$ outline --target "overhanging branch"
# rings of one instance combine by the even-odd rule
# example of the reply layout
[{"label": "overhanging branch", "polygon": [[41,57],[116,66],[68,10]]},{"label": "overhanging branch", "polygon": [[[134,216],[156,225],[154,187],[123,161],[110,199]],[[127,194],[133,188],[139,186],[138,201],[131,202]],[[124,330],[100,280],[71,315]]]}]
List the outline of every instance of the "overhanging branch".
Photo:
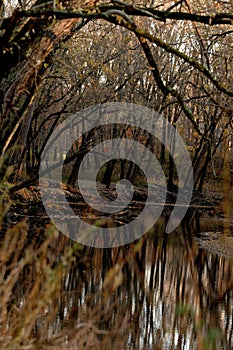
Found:
[{"label": "overhanging branch", "polygon": [[217,13],[209,15],[205,15],[195,14],[187,12],[180,12],[166,11],[156,10],[152,8],[142,8],[131,5],[121,5],[102,5],[94,7],[90,7],[89,9],[83,9],[81,8],[73,11],[71,10],[53,10],[52,8],[44,9],[37,10],[37,9],[19,11],[20,17],[42,17],[47,18],[54,15],[57,19],[74,18],[97,18],[102,16],[105,12],[110,11],[122,11],[125,15],[148,17],[165,22],[167,20],[191,21],[209,25],[218,25],[222,24],[233,25],[233,13]]},{"label": "overhanging branch", "polygon": [[143,29],[139,28],[135,25],[123,20],[119,21],[116,17],[112,17],[108,19],[113,23],[124,27],[133,32],[138,36],[138,35],[145,38],[146,39],[152,43],[155,44],[165,50],[166,52],[171,53],[180,58],[191,66],[198,70],[200,72],[209,79],[212,83],[218,90],[231,97],[233,97],[233,91],[227,89],[224,85],[220,83],[216,77],[204,66],[192,58],[181,52],[161,39],[155,36],[154,36],[147,31]]},{"label": "overhanging branch", "polygon": [[155,80],[159,89],[160,89],[166,99],[166,95],[170,94],[176,98],[183,110],[186,116],[191,122],[198,133],[200,136],[200,130],[197,123],[196,122],[193,114],[189,107],[182,97],[180,93],[176,90],[167,85],[165,85],[163,81],[160,73],[157,64],[154,59],[152,53],[148,44],[145,38],[139,35],[137,35],[137,36],[142,47],[145,55],[151,68],[152,68],[152,73]]}]

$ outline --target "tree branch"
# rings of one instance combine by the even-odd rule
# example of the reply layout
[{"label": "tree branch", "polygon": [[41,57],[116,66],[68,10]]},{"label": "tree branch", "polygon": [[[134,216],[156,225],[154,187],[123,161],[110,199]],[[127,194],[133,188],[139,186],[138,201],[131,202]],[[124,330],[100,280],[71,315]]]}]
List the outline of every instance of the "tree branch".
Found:
[{"label": "tree branch", "polygon": [[212,83],[218,90],[231,97],[233,97],[233,91],[229,90],[214,77],[210,71],[204,66],[192,58],[181,52],[167,43],[165,42],[161,39],[154,36],[147,31],[129,23],[125,21],[121,21],[120,24],[117,18],[112,18],[108,20],[110,20],[115,24],[121,25],[122,26],[135,33],[135,35],[140,36],[145,38],[152,43],[164,49],[166,52],[171,53],[180,58],[196,69],[209,79]]},{"label": "tree branch", "polygon": [[26,10],[19,11],[19,17],[43,17],[47,18],[54,15],[57,19],[74,18],[101,18],[105,12],[114,10],[123,11],[126,15],[150,17],[160,21],[173,20],[178,20],[183,21],[183,20],[201,23],[203,24],[214,25],[224,24],[233,25],[233,13],[217,13],[209,15],[202,15],[185,12],[162,11],[156,10],[152,8],[140,8],[135,6],[117,5],[100,5],[97,7],[90,7],[88,10],[80,8],[80,9],[74,11],[68,10],[54,10],[51,8],[39,10],[38,9]]}]

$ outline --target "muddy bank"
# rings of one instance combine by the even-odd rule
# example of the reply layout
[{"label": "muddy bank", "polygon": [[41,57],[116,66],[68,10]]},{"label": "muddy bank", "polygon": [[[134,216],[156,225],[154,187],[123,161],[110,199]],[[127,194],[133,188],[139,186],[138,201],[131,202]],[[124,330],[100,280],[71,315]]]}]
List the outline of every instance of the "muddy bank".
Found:
[{"label": "muddy bank", "polygon": [[207,250],[213,254],[215,254],[226,257],[232,259],[233,259],[233,235],[232,228],[227,232],[217,232],[213,231],[205,232],[200,233],[200,237],[195,237],[195,240],[199,247],[199,248]]}]

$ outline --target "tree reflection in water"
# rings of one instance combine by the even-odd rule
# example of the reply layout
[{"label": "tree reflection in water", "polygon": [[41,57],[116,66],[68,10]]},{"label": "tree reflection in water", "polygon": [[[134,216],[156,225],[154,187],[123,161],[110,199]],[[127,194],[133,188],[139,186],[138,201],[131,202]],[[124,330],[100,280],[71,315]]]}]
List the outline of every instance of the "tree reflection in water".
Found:
[{"label": "tree reflection in water", "polygon": [[[161,218],[153,230],[140,240],[127,246],[111,249],[97,249],[77,246],[61,235],[48,241],[46,253],[35,254],[36,259],[25,265],[13,284],[13,292],[6,310],[8,316],[4,318],[2,307],[1,312],[1,320],[8,321],[5,325],[1,323],[1,343],[9,346],[18,341],[17,348],[64,349],[106,349],[205,349],[232,349],[233,345],[232,333],[233,301],[233,265],[231,259],[212,254],[199,248],[193,239],[193,227],[183,224],[176,233],[163,236],[164,224]],[[30,244],[27,237],[27,246],[39,247],[38,239],[31,239]],[[45,295],[52,284],[56,285],[46,299]],[[18,319],[24,319],[24,326],[17,326]],[[49,270],[49,280],[42,276]],[[66,246],[66,258],[63,257]],[[8,274],[5,269],[5,281]],[[47,287],[43,291],[43,282]],[[40,283],[36,282],[41,275]],[[62,268],[58,266],[62,260]],[[34,323],[29,327],[29,321]]]}]

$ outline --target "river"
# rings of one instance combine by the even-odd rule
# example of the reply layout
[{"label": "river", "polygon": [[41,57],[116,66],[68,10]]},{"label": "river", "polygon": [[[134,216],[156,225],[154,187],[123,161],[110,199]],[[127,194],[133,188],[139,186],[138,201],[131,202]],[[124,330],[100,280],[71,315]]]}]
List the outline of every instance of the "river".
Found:
[{"label": "river", "polygon": [[[190,221],[183,222],[173,234],[164,235],[165,222],[163,218],[145,235],[140,240],[121,247],[105,249],[86,247],[73,242],[52,228],[49,221],[43,223],[43,230],[40,222],[27,221],[16,229],[21,232],[16,241],[12,240],[8,248],[11,260],[10,271],[4,270],[5,276],[2,280],[1,336],[0,340],[2,349],[101,349],[112,350],[116,349],[155,350],[196,350],[233,349],[233,256],[212,248],[210,242],[217,241],[220,235],[226,235],[231,240],[231,232],[225,233],[223,220],[204,216]],[[31,252],[31,257],[26,262],[24,254],[25,249]],[[6,288],[10,294],[6,309],[4,302],[7,298]],[[21,253],[14,253],[13,244]],[[219,235],[211,238],[210,232]],[[200,232],[204,238],[200,240]],[[228,244],[228,252],[232,249]],[[20,267],[23,260],[25,265]]]}]

